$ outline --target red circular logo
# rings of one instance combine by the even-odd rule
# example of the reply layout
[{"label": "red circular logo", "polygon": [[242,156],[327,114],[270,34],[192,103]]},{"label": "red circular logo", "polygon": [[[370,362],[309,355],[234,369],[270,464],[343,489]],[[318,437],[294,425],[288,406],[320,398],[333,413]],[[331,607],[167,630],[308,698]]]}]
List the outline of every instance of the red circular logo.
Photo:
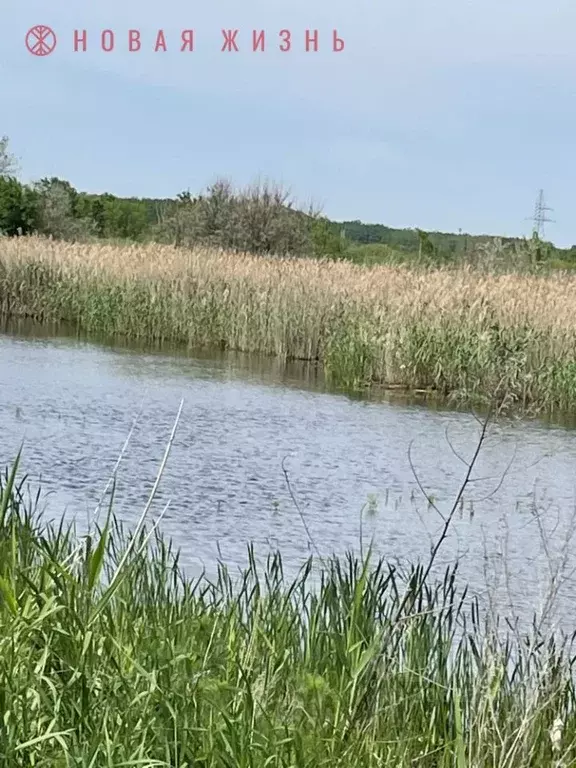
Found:
[{"label": "red circular logo", "polygon": [[50,27],[43,25],[36,25],[29,30],[25,39],[26,46],[29,52],[36,56],[45,56],[51,54],[54,50],[57,42],[55,33]]}]

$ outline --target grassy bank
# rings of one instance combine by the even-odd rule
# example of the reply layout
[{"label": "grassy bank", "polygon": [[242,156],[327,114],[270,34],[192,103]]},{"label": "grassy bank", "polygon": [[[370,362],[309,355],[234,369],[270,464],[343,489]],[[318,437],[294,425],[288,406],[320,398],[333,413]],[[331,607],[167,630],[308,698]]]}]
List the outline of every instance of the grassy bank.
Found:
[{"label": "grassy bank", "polygon": [[37,238],[0,238],[0,313],[73,323],[89,333],[198,346],[204,345],[297,359],[318,360],[335,385],[351,388],[377,385],[434,391],[443,396],[480,401],[497,393],[517,406],[538,411],[570,410],[576,403],[576,277],[565,274],[543,277],[524,275],[488,275],[470,270],[422,270],[388,266],[365,267],[336,262],[267,259],[206,250],[190,251],[164,246],[71,245]]},{"label": "grassy bank", "polygon": [[293,584],[284,579],[279,555],[260,568],[252,558],[242,578],[233,581],[222,566],[218,580],[189,582],[157,530],[148,540],[145,525],[129,536],[111,520],[89,538],[78,538],[72,529],[42,524],[14,479],[9,471],[0,485],[0,764],[9,768],[140,766],[237,768],[436,767],[514,768],[574,765],[576,728],[571,654],[565,646],[497,639],[481,621],[476,605],[456,588],[452,569],[439,584],[424,580],[425,568],[417,566],[402,575],[381,562],[360,562],[352,558],[324,563],[320,582],[310,583],[311,561]]}]

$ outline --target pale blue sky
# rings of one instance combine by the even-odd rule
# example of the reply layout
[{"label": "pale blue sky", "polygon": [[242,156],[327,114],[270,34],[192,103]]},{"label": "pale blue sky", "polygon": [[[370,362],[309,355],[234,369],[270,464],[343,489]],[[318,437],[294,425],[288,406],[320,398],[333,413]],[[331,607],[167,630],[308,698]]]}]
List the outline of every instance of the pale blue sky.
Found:
[{"label": "pale blue sky", "polygon": [[[543,187],[557,223],[548,225],[546,234],[561,246],[576,243],[576,2],[557,0],[549,6],[535,0],[208,0],[172,0],[143,4],[134,0],[102,0],[80,7],[68,0],[12,0],[2,12],[0,59],[0,133],[8,134],[26,180],[54,175],[69,179],[78,189],[136,196],[173,196],[187,187],[196,192],[221,174],[242,185],[260,176],[285,183],[299,201],[319,203],[330,218],[382,222],[391,226],[513,235],[530,233],[529,217],[539,188]],[[253,28],[267,30],[271,44],[280,28],[291,28],[295,45],[291,53],[251,53],[248,46]],[[46,58],[31,57],[24,45],[25,33],[34,24],[51,25],[59,36],[56,51]],[[169,53],[125,52],[122,42],[128,28],[137,28],[152,42],[159,27],[165,30]],[[220,53],[222,27],[239,27],[240,53]],[[295,49],[306,28],[319,28],[321,51],[315,54]],[[196,28],[196,53],[179,53],[176,44],[180,29]],[[107,27],[117,32],[117,49],[108,55],[97,48],[99,32]],[[88,30],[89,50],[83,54],[72,52],[72,35],[75,28]],[[332,54],[328,44],[333,27],[347,40],[344,53]]]}]

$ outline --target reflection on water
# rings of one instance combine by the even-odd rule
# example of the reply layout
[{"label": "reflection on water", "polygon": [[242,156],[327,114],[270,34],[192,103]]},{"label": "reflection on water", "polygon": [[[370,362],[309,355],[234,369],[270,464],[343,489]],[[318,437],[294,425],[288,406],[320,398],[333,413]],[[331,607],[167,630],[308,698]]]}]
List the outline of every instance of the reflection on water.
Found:
[{"label": "reflection on water", "polygon": [[327,383],[321,365],[310,361],[294,360],[285,362],[278,358],[212,348],[207,349],[197,348],[191,349],[166,342],[151,343],[123,338],[95,338],[65,323],[38,323],[26,318],[5,318],[0,320],[2,333],[15,338],[39,341],[58,338],[90,343],[115,352],[141,352],[148,356],[162,356],[167,362],[193,359],[197,362],[206,361],[231,377],[319,392],[343,394],[354,400],[396,403],[406,405],[424,405],[433,410],[456,410],[457,406],[443,402],[430,394],[375,387],[360,391],[343,390]]},{"label": "reflection on water", "polygon": [[[296,569],[312,549],[286,482],[282,464],[315,543],[324,555],[359,548],[361,529],[365,545],[373,538],[376,552],[400,563],[426,557],[443,521],[421,494],[421,484],[445,514],[456,494],[478,439],[478,422],[467,413],[358,399],[328,392],[316,367],[296,362],[285,367],[272,360],[218,353],[183,354],[90,344],[81,339],[53,338],[54,330],[22,326],[0,336],[0,460],[3,465],[12,461],[24,439],[23,467],[33,485],[42,482],[48,516],[68,515],[83,525],[100,497],[135,418],[140,414],[122,466],[117,489],[117,513],[130,523],[138,517],[152,486],[182,397],[183,412],[154,511],[171,502],[162,528],[182,550],[183,563],[195,573],[204,566],[211,573],[220,554],[232,567],[246,564],[246,545],[253,541],[259,553],[280,547],[289,571]],[[576,442],[573,431],[534,422],[511,421],[493,426],[443,552],[443,564],[460,557],[462,574],[478,594],[494,596],[500,608],[512,601],[514,609],[527,616],[538,606],[555,564],[565,555],[565,573],[575,566],[570,536],[574,519]],[[558,594],[560,615],[570,616],[575,582],[569,577]]]}]

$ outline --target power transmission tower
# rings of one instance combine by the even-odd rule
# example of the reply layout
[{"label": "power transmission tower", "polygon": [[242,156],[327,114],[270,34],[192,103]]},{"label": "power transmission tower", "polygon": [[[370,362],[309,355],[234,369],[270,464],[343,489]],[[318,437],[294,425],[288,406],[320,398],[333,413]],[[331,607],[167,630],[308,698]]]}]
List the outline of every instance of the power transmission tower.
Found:
[{"label": "power transmission tower", "polygon": [[535,204],[534,213],[531,219],[533,223],[533,236],[541,240],[543,239],[544,233],[544,227],[545,223],[552,223],[555,221],[547,217],[547,213],[553,211],[553,209],[547,206],[545,203],[543,190],[540,190]]}]

